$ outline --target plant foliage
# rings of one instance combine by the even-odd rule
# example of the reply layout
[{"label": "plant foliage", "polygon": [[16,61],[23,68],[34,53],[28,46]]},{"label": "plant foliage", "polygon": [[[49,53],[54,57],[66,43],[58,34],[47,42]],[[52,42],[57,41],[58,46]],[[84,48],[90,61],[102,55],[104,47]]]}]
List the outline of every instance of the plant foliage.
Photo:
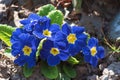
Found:
[{"label": "plant foliage", "polygon": [[16,29],[11,26],[6,25],[4,24],[0,24],[0,39],[5,42],[8,46],[11,46],[10,39],[11,36],[13,31]]}]

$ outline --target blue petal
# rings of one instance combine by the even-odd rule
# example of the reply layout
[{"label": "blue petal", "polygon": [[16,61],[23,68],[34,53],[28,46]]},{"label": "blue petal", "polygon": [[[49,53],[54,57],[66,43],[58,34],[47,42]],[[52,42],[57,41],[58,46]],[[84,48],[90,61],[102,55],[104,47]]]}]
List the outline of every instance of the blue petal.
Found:
[{"label": "blue petal", "polygon": [[33,31],[34,27],[36,26],[38,22],[36,21],[31,21],[30,23],[25,25],[23,29],[24,29],[29,32],[32,31]]},{"label": "blue petal", "polygon": [[53,24],[51,25],[49,30],[52,32],[52,36],[53,36],[57,33],[56,32],[60,31],[60,26],[56,24]]},{"label": "blue petal", "polygon": [[105,54],[104,55],[105,51],[104,48],[101,46],[99,46],[97,50],[99,52],[97,54],[98,58],[104,58]]},{"label": "blue petal", "polygon": [[30,35],[27,40],[29,40],[29,42],[34,42],[34,44],[36,40],[37,40],[35,36],[31,35]]},{"label": "blue petal", "polygon": [[54,42],[50,40],[46,40],[43,44],[43,47],[42,48],[46,50],[49,50],[50,51],[53,46],[54,48]]},{"label": "blue petal", "polygon": [[29,32],[30,31],[32,31],[33,27],[32,29],[33,25],[31,24],[26,24],[24,27],[25,30]]},{"label": "blue petal", "polygon": [[96,38],[92,37],[93,38],[90,38],[88,42],[88,46],[91,48],[95,46],[98,46],[98,40]]},{"label": "blue petal", "polygon": [[30,34],[25,34],[23,33],[19,35],[19,39],[24,43],[27,43],[29,40]]},{"label": "blue petal", "polygon": [[34,31],[38,31],[36,32],[42,33],[43,31],[46,27],[39,25],[41,24],[36,24],[34,28]]},{"label": "blue petal", "polygon": [[80,52],[85,45],[85,42],[82,40],[76,40],[75,44],[70,44],[69,49],[69,51],[72,55],[73,56]]},{"label": "blue petal", "polygon": [[36,37],[29,35],[31,34],[24,34],[24,33],[20,35],[19,38],[22,44],[27,45],[27,46],[32,47],[32,44],[36,42],[33,42],[35,38]]},{"label": "blue petal", "polygon": [[59,55],[58,54],[59,58],[63,61],[65,61],[69,58],[69,54],[65,52],[61,51]]},{"label": "blue petal", "polygon": [[19,37],[20,40],[23,45],[26,45],[30,47],[35,49],[37,45],[36,45],[39,41],[36,39],[37,38],[28,34],[21,34]]},{"label": "blue petal", "polygon": [[18,42],[16,42],[12,45],[12,49],[15,50],[21,50],[23,46],[20,42],[16,41]]},{"label": "blue petal", "polygon": [[54,46],[59,48],[62,49],[66,49],[67,48],[67,44],[61,41],[62,42],[56,42],[55,41]]},{"label": "blue petal", "polygon": [[17,36],[21,34],[22,32],[23,34],[23,30],[21,28],[17,28],[12,34]]},{"label": "blue petal", "polygon": [[47,60],[48,64],[48,65],[53,66],[55,66],[60,63],[60,58],[57,56],[50,55]]},{"label": "blue petal", "polygon": [[90,49],[88,47],[84,47],[83,49],[82,47],[83,54],[86,55],[90,55]]},{"label": "blue petal", "polygon": [[34,13],[33,13],[29,15],[28,18],[33,20],[37,20],[41,18],[40,16]]},{"label": "blue petal", "polygon": [[20,28],[18,28],[12,33],[11,40],[10,39],[11,43],[14,43],[15,41],[19,41],[18,35],[19,36],[22,32],[23,34],[23,30]]},{"label": "blue petal", "polygon": [[38,20],[41,18],[39,15],[33,13],[29,15],[27,19],[20,21],[20,23],[24,25],[31,24],[31,22]]},{"label": "blue petal", "polygon": [[12,49],[11,53],[12,53],[13,56],[16,56],[21,53],[21,51]]},{"label": "blue petal", "polygon": [[23,19],[25,20],[21,20],[20,23],[24,25],[31,23],[30,22],[30,20],[28,19]]},{"label": "blue petal", "polygon": [[43,34],[36,31],[33,31],[33,34],[40,39],[46,38],[45,37]]},{"label": "blue petal", "polygon": [[26,63],[26,59],[25,56],[19,56],[15,61],[14,59],[14,63],[20,65],[18,66],[22,66]]},{"label": "blue petal", "polygon": [[82,40],[86,42],[87,42],[87,34],[86,36],[83,32],[82,34],[78,34],[76,35],[78,40]]},{"label": "blue petal", "polygon": [[79,51],[80,53],[80,50],[78,46],[76,45],[70,44],[69,48],[67,49],[69,49],[69,53],[73,56],[75,56]]},{"label": "blue petal", "polygon": [[41,49],[40,54],[41,58],[45,60],[46,59],[47,59],[50,54],[50,51],[52,47],[54,47],[53,41],[47,40],[43,43],[42,50]]},{"label": "blue petal", "polygon": [[38,20],[39,25],[43,27],[43,28],[47,28],[48,29],[49,28],[51,24],[50,23],[50,19],[48,17],[44,16],[43,18],[42,16],[40,20],[39,18],[39,22]]},{"label": "blue petal", "polygon": [[90,63],[91,57],[91,55],[84,55],[84,59],[86,63],[87,62]]},{"label": "blue petal", "polygon": [[34,45],[30,45],[32,44],[30,43],[29,42],[30,46],[28,45],[32,50],[32,52],[30,54],[31,58],[32,57],[36,55],[37,47],[34,43]]},{"label": "blue petal", "polygon": [[33,34],[37,37],[41,39],[45,37],[43,34],[43,31],[45,27],[44,26],[40,26],[38,23],[34,28]]},{"label": "blue petal", "polygon": [[[32,49],[36,50],[39,44],[40,40],[39,39],[35,39],[35,38],[34,36],[31,42],[30,42],[32,46],[31,45]],[[31,36],[31,38],[32,38],[32,37]]]},{"label": "blue petal", "polygon": [[86,41],[82,40],[76,40],[75,45],[79,47],[78,49],[81,49],[86,46]]},{"label": "blue petal", "polygon": [[90,64],[94,67],[96,67],[98,63],[98,59],[95,57],[93,57],[91,56]]},{"label": "blue petal", "polygon": [[66,39],[67,36],[62,32],[60,31],[56,33],[55,37],[55,41],[60,42],[68,39]]},{"label": "blue petal", "polygon": [[62,30],[65,34],[69,35],[71,32],[71,27],[66,23],[62,26]]},{"label": "blue petal", "polygon": [[75,33],[77,35],[83,33],[85,29],[83,28],[85,27],[81,27],[73,26],[72,29],[72,33]]},{"label": "blue petal", "polygon": [[46,60],[50,54],[50,51],[42,49],[41,51],[40,49],[40,58],[44,60]]},{"label": "blue petal", "polygon": [[35,55],[33,59],[33,57],[27,57],[28,59],[27,60],[28,68],[31,68],[35,66],[36,64],[36,62],[34,58],[35,58]]},{"label": "blue petal", "polygon": [[59,46],[57,47],[64,49],[67,47],[68,43],[66,37],[67,37],[63,32],[59,31],[60,32],[57,32],[54,39],[55,41],[55,46]]}]

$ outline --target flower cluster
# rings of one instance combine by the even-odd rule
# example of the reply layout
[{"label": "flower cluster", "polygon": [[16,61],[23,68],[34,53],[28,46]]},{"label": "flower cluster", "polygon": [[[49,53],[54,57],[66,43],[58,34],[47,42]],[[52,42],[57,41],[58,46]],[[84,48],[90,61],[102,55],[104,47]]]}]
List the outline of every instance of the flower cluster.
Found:
[{"label": "flower cluster", "polygon": [[48,65],[53,66],[54,66],[60,63],[60,61],[66,61],[70,56],[74,56],[80,52],[81,51],[82,51],[86,62],[88,62],[94,66],[96,66],[99,58],[103,58],[104,56],[104,48],[100,46],[98,46],[98,40],[95,38],[90,38],[88,42],[87,43],[88,37],[85,33],[85,31],[84,27],[78,26],[70,26],[66,23],[62,25],[62,29],[58,24],[51,24],[51,22],[49,18],[45,16],[43,16],[43,17],[36,14],[30,14],[28,18],[24,20],[21,21],[21,25],[22,23],[24,27],[16,29],[13,33],[11,37],[12,49],[12,55],[16,57],[16,59],[14,62],[14,63],[19,65],[22,66],[26,64],[27,64],[29,68],[34,67],[36,63],[36,53],[38,49],[38,46],[40,42],[42,39],[46,39],[43,43],[42,48],[40,51],[40,59],[47,61]]}]

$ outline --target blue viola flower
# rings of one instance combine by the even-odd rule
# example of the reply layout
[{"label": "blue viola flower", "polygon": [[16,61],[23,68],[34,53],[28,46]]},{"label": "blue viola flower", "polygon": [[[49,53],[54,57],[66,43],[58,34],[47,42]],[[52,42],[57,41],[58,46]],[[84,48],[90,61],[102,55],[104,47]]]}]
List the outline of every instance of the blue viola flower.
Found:
[{"label": "blue viola flower", "polygon": [[53,66],[54,66],[60,63],[60,61],[66,61],[69,57],[68,51],[64,50],[61,49],[55,46],[53,41],[49,40],[48,40],[44,42],[42,49],[40,52],[40,55],[42,59],[47,60],[48,65]]},{"label": "blue viola flower", "polygon": [[50,23],[50,19],[45,16],[43,17],[38,15],[34,13],[33,13],[29,15],[28,18],[21,21],[19,22],[22,24],[23,24],[25,30],[29,32],[32,32],[33,31],[35,26],[48,26],[45,24]]},{"label": "blue viola flower", "polygon": [[96,67],[98,62],[98,59],[104,58],[104,52],[105,52],[103,47],[98,45],[98,40],[97,39],[92,37],[92,38],[89,39],[88,44],[86,47],[84,47],[82,51],[83,51],[85,61],[89,63],[93,66]]},{"label": "blue viola flower", "polygon": [[55,38],[56,46],[58,46],[63,49],[68,48],[68,50],[71,56],[74,56],[75,55],[82,50],[82,49],[86,44],[87,35],[85,34],[84,33],[85,29],[84,31],[84,27],[80,27],[76,26],[71,27],[67,24],[64,24],[62,27],[62,31],[60,31],[56,33]]},{"label": "blue viola flower", "polygon": [[49,22],[50,23],[46,23],[46,26],[42,26],[38,25],[36,26],[33,32],[34,35],[40,39],[47,38],[53,40],[54,36],[55,36],[56,32],[60,31],[60,26],[57,24],[52,24]]},{"label": "blue viola flower", "polygon": [[17,58],[14,62],[14,63],[20,65],[18,66],[22,66],[26,64],[27,64],[30,69],[31,67],[35,66],[36,62],[36,52],[38,44],[39,41],[33,36],[32,36],[29,34],[22,33],[22,35],[21,33],[18,37],[18,40],[13,42],[11,43],[13,43],[11,49],[12,47],[12,52],[11,52],[13,56],[16,56]]}]

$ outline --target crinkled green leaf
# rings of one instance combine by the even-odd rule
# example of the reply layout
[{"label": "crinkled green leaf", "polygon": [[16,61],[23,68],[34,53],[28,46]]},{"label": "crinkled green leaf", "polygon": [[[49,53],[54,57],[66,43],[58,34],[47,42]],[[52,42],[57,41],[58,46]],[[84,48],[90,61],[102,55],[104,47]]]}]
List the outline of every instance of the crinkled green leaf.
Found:
[{"label": "crinkled green leaf", "polygon": [[68,65],[63,65],[63,69],[66,75],[71,78],[75,78],[76,76],[76,71],[72,66]]},{"label": "crinkled green leaf", "polygon": [[28,68],[27,65],[24,65],[23,68],[23,73],[26,78],[30,77],[31,76],[33,72],[33,68]]},{"label": "crinkled green leaf", "polygon": [[58,80],[71,80],[71,78],[67,76],[67,75],[63,73],[59,73],[59,75],[57,79]]},{"label": "crinkled green leaf", "polygon": [[41,73],[46,77],[50,79],[56,79],[58,76],[58,70],[57,66],[52,67],[47,64],[48,63],[42,62],[41,67]]},{"label": "crinkled green leaf", "polygon": [[11,36],[13,31],[16,29],[11,26],[6,25],[2,24],[0,24],[0,39],[5,42],[8,46],[11,46],[10,39]]},{"label": "crinkled green leaf", "polygon": [[79,61],[74,57],[70,57],[67,61],[71,64],[76,65],[74,64],[79,64]]},{"label": "crinkled green leaf", "polygon": [[89,33],[85,32],[84,33],[86,36],[87,34],[87,44],[88,42],[91,37]]},{"label": "crinkled green leaf", "polygon": [[44,16],[49,15],[47,14],[53,10],[55,10],[55,8],[52,4],[49,4],[45,5],[39,8],[41,9],[38,11],[38,13],[40,16]]},{"label": "crinkled green leaf", "polygon": [[50,12],[49,12],[48,16],[51,20],[52,25],[54,23],[61,25],[60,26],[63,24],[64,17],[63,14],[60,10],[54,10]]},{"label": "crinkled green leaf", "polygon": [[42,48],[42,46],[44,42],[46,39],[47,38],[45,38],[41,40],[38,46],[36,54],[36,58],[38,59],[39,54],[40,56],[40,51]]}]

